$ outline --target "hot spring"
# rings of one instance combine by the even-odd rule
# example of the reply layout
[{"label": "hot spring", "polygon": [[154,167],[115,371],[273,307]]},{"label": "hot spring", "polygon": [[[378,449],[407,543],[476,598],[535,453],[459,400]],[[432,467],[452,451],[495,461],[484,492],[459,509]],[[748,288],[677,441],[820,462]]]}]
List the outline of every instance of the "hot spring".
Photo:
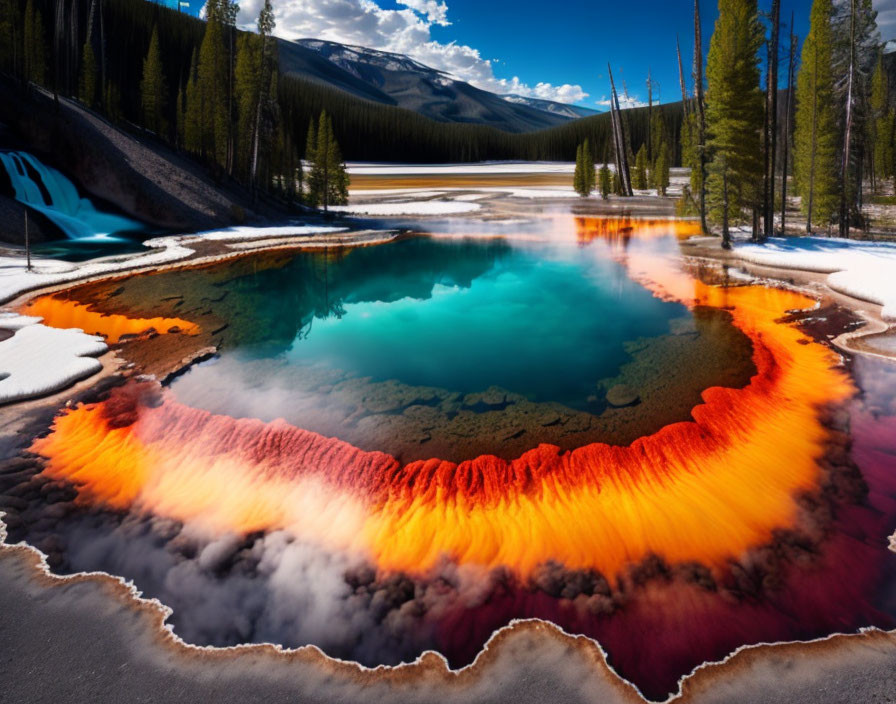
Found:
[{"label": "hot spring", "polygon": [[[330,655],[372,665],[406,663],[431,648],[457,667],[471,663],[493,632],[516,619],[540,618],[599,641],[615,670],[655,700],[673,692],[681,676],[746,644],[814,638],[867,626],[894,627],[896,558],[887,548],[893,520],[896,374],[874,359],[845,360],[827,344],[814,299],[680,256],[678,238],[694,229],[684,222],[583,218],[548,216],[520,231],[468,223],[378,247],[258,254],[220,263],[84,285],[30,304],[49,324],[74,325],[106,336],[136,368],[61,412],[22,456],[18,517],[9,535],[42,546],[56,571],[102,570],[134,580],[140,590],[171,607],[174,631],[188,642],[221,646],[252,642],[318,646]],[[200,354],[206,360],[162,382],[138,373]]]}]

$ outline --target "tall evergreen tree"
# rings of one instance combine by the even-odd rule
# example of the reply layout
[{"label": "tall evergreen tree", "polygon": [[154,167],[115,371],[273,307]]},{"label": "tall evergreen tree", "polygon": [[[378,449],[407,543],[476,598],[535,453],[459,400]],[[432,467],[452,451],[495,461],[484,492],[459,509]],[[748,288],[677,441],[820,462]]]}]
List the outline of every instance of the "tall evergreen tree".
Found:
[{"label": "tall evergreen tree", "polygon": [[709,213],[713,220],[722,224],[724,247],[730,247],[729,223],[742,217],[744,207],[756,210],[761,205],[762,175],[761,136],[764,122],[763,95],[759,87],[759,52],[763,43],[763,32],[759,20],[756,0],[719,0],[719,15],[711,41],[707,65],[706,119],[708,136],[707,145],[710,157],[707,186],[710,203]]},{"label": "tall evergreen tree", "polygon": [[635,188],[639,190],[648,189],[647,148],[646,144],[642,144],[635,158],[635,166],[633,178]]},{"label": "tall evergreen tree", "polygon": [[[699,190],[693,191],[699,194],[698,201],[701,223],[701,229],[704,234],[708,233],[706,202],[707,152],[706,105],[704,89],[703,50],[699,0],[694,0],[694,72],[696,119],[696,131],[695,140],[699,163],[699,176],[698,180]],[[694,180],[692,175],[692,187]]]},{"label": "tall evergreen tree", "polygon": [[836,126],[833,99],[834,83],[833,79],[831,49],[833,42],[831,23],[832,11],[831,0],[814,0],[810,16],[810,28],[802,49],[801,64],[797,80],[796,98],[797,102],[794,142],[794,169],[796,189],[801,198],[801,209],[807,219],[806,230],[811,233],[814,221],[829,222],[836,211],[838,203],[837,186],[837,150],[838,132]]},{"label": "tall evergreen tree", "polygon": [[[258,78],[259,85],[253,136],[253,148],[250,175],[250,183],[255,189],[257,177],[259,155],[262,148],[261,142],[265,137],[266,118],[269,118],[273,108],[271,99],[276,97],[276,90],[271,88],[276,85],[276,58],[274,52],[275,42],[272,35],[275,24],[271,0],[265,0],[257,22],[258,32],[260,43]],[[269,128],[271,120],[268,120],[267,124]]]},{"label": "tall evergreen tree", "polygon": [[588,195],[586,188],[584,170],[583,145],[579,144],[577,147],[574,173],[573,178],[573,186],[576,193],[581,196],[584,197]]},{"label": "tall evergreen tree", "polygon": [[331,120],[326,112],[322,112],[315,135],[313,154],[310,159],[309,192],[309,205],[321,206],[326,210],[332,205],[340,205],[347,203],[349,180],[347,171],[342,159],[341,151],[335,137]]},{"label": "tall evergreen tree", "polygon": [[141,83],[141,104],[144,127],[159,135],[164,136],[167,130],[165,114],[168,90],[163,68],[157,26],[153,31],[148,51],[143,63],[143,77]]},{"label": "tall evergreen tree", "polygon": [[248,182],[251,166],[251,156],[260,85],[259,74],[259,43],[257,35],[250,33],[244,33],[238,38],[235,77],[235,98],[237,109],[237,125],[235,141],[236,149],[236,171]]},{"label": "tall evergreen tree", "polygon": [[82,52],[78,94],[81,101],[88,106],[93,107],[96,103],[97,99],[98,77],[98,69],[95,54],[93,50],[92,44],[89,40],[84,43]]},{"label": "tall evergreen tree", "polygon": [[680,131],[680,142],[681,164],[690,170],[688,191],[684,196],[692,201],[682,205],[685,210],[699,213],[699,203],[693,200],[696,194],[697,199],[702,189],[702,175],[699,139],[699,113],[695,110],[691,110],[684,117]]},{"label": "tall evergreen tree", "polygon": [[187,103],[185,86],[182,84],[177,94],[176,113],[176,127],[175,131],[177,148],[181,149],[185,148],[186,136],[186,125]]},{"label": "tall evergreen tree", "polygon": [[39,85],[46,85],[47,80],[48,52],[47,42],[42,13],[35,5],[34,0],[28,0],[25,10],[24,27],[24,75],[27,80]]},{"label": "tall evergreen tree", "polygon": [[608,166],[605,162],[599,170],[598,187],[602,199],[606,200],[611,192],[612,188],[611,179],[611,173]]},{"label": "tall evergreen tree", "polygon": [[221,166],[226,166],[228,130],[227,94],[228,74],[226,46],[224,36],[224,15],[223,0],[208,0],[206,4],[206,27],[199,53],[195,100],[198,100],[199,132],[200,144],[199,153]]},{"label": "tall evergreen tree", "polygon": [[585,182],[585,186],[589,195],[593,192],[596,186],[596,174],[594,160],[589,139],[586,138],[583,145],[583,169]]},{"label": "tall evergreen tree", "polygon": [[771,36],[767,44],[768,46],[766,73],[766,104],[765,129],[763,137],[764,157],[763,228],[763,238],[771,237],[774,230],[774,208],[778,128],[777,123],[778,113],[777,98],[779,89],[778,76],[780,21],[780,0],[772,0],[771,23]]},{"label": "tall evergreen tree", "polygon": [[0,70],[8,71],[14,75],[18,75],[22,69],[22,27],[23,23],[20,12],[20,4],[18,0],[0,0],[0,37],[4,37],[4,41],[0,43]]},{"label": "tall evergreen tree", "polygon": [[670,182],[670,166],[669,149],[667,143],[661,143],[658,147],[657,158],[653,169],[654,177],[654,185],[660,196],[665,196]]},{"label": "tall evergreen tree", "polygon": [[870,113],[868,121],[869,134],[867,140],[871,147],[872,155],[870,171],[873,189],[880,190],[882,183],[893,176],[894,163],[893,124],[894,114],[890,106],[887,75],[883,63],[883,55],[879,59],[872,79],[870,101]]},{"label": "tall evergreen tree", "polygon": [[196,154],[201,154],[203,149],[202,136],[202,102],[198,79],[198,52],[194,49],[192,56],[185,92],[184,129],[184,145],[187,150]]},{"label": "tall evergreen tree", "polygon": [[317,134],[313,118],[309,124],[306,140],[305,153],[304,159],[310,170],[306,180],[307,188],[307,192],[305,198],[306,203],[314,208],[321,201],[320,186],[316,166]]},{"label": "tall evergreen tree", "polygon": [[661,107],[657,107],[653,112],[651,119],[650,135],[651,145],[648,153],[651,155],[654,163],[658,156],[662,145],[668,144],[667,131],[663,111]]},{"label": "tall evergreen tree", "polygon": [[236,23],[239,11],[239,5],[232,0],[221,0],[220,12],[225,31],[226,45],[226,55],[228,76],[227,97],[228,130],[227,135],[227,153],[226,162],[228,174],[232,175],[236,160],[236,152],[237,148],[235,131],[236,105],[235,84],[236,80],[235,73],[236,66],[237,36]]}]

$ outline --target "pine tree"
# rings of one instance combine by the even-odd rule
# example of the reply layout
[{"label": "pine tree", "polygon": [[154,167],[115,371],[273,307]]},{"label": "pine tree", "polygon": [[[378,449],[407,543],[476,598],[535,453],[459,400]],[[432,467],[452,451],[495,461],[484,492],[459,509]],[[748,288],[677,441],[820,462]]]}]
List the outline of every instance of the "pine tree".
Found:
[{"label": "pine tree", "polygon": [[[680,134],[680,147],[682,166],[690,169],[689,186],[689,191],[692,199],[694,194],[700,194],[702,186],[702,178],[699,142],[698,138],[699,130],[699,114],[696,110],[686,115],[682,123]],[[692,206],[699,211],[699,206],[695,202]]]},{"label": "pine tree", "polygon": [[96,104],[98,80],[98,69],[94,51],[91,43],[88,39],[83,46],[79,82],[79,98],[87,106],[92,107]]},{"label": "pine tree", "polygon": [[339,205],[347,203],[349,180],[347,171],[342,159],[341,151],[335,138],[331,121],[326,112],[321,112],[316,133],[312,127],[309,131],[309,143],[314,136],[313,148],[305,152],[310,162],[309,187],[309,205],[320,205],[326,210],[332,205]]},{"label": "pine tree", "polygon": [[649,188],[654,189],[659,193],[662,186],[662,178],[661,169],[663,166],[660,162],[660,155],[666,148],[665,142],[661,141],[656,141],[653,147],[653,151],[656,156],[653,162],[649,165],[648,178],[648,184]]},{"label": "pine tree", "polygon": [[227,92],[228,78],[227,55],[224,37],[224,11],[222,0],[209,0],[206,4],[206,27],[199,53],[195,100],[198,100],[199,134],[200,143],[198,152],[221,166],[226,166],[228,129]]},{"label": "pine tree", "polygon": [[185,91],[184,132],[184,145],[186,150],[196,154],[202,154],[202,101],[198,81],[198,52],[194,49],[192,56],[189,74]]},{"label": "pine tree", "polygon": [[647,171],[647,149],[646,144],[642,144],[635,158],[635,166],[633,178],[635,188],[639,190],[644,190],[648,188]]},{"label": "pine tree", "polygon": [[164,135],[167,130],[165,115],[167,96],[167,85],[162,65],[161,53],[157,27],[154,27],[148,51],[143,63],[143,77],[141,83],[141,102],[144,127],[159,135]]},{"label": "pine tree", "polygon": [[236,165],[236,138],[234,132],[234,123],[236,111],[235,78],[236,50],[236,24],[240,7],[234,0],[221,0],[220,12],[226,35],[226,56],[228,77],[227,96],[227,171],[231,176]]},{"label": "pine tree", "polygon": [[652,156],[654,164],[659,154],[662,146],[668,142],[666,126],[662,108],[658,107],[653,112],[651,117],[650,134],[651,144],[648,153]]},{"label": "pine tree", "polygon": [[831,24],[832,9],[831,0],[814,0],[810,16],[810,29],[803,46],[800,69],[798,74],[796,96],[797,103],[794,142],[794,172],[796,189],[801,197],[801,209],[807,219],[806,232],[811,232],[814,221],[829,222],[837,210],[838,203],[837,184],[837,143],[838,139],[833,102],[833,80],[831,58],[832,37]]},{"label": "pine tree", "polygon": [[884,57],[880,56],[872,80],[871,87],[868,143],[871,145],[872,154],[871,167],[872,188],[879,190],[882,182],[892,177],[894,164],[893,131],[893,112],[890,108],[887,77],[883,62]]},{"label": "pine tree", "polygon": [[117,82],[110,80],[106,84],[106,89],[104,95],[104,100],[106,115],[113,122],[120,122],[123,116],[121,104],[121,91]]},{"label": "pine tree", "polygon": [[315,168],[317,145],[317,135],[315,127],[314,120],[311,120],[308,128],[304,158],[310,170],[306,180],[307,186],[307,193],[305,196],[305,203],[311,207],[316,207],[321,200],[320,187],[317,177]]},{"label": "pine tree", "polygon": [[583,144],[577,146],[575,166],[573,181],[573,186],[576,193],[583,197],[587,196],[584,171]]},{"label": "pine tree", "polygon": [[668,146],[662,142],[658,147],[658,154],[654,168],[654,178],[655,186],[660,196],[665,196],[670,181],[669,152]]},{"label": "pine tree", "polygon": [[47,79],[48,51],[42,13],[34,4],[34,0],[28,0],[25,10],[24,27],[24,74],[26,79],[38,85],[46,85]]},{"label": "pine tree", "polygon": [[251,166],[251,153],[260,84],[258,75],[259,61],[259,43],[257,35],[250,33],[244,33],[238,38],[235,77],[235,99],[237,110],[236,151],[236,170],[244,179],[248,180]]},{"label": "pine tree", "polygon": [[4,37],[4,41],[0,43],[0,69],[8,72],[14,75],[18,75],[21,69],[22,55],[22,20],[20,14],[20,5],[18,0],[0,0],[0,37]]},{"label": "pine tree", "polygon": [[592,193],[596,186],[596,174],[594,161],[589,140],[586,138],[583,145],[583,163],[584,183],[588,196]]},{"label": "pine tree", "polygon": [[761,135],[764,122],[764,100],[759,85],[759,51],[763,43],[763,32],[759,20],[756,0],[719,0],[719,15],[711,41],[707,65],[708,86],[706,95],[707,147],[710,159],[707,182],[710,216],[722,225],[724,247],[730,246],[729,222],[741,218],[743,207],[760,208],[762,192],[762,169]]},{"label": "pine tree", "polygon": [[608,166],[605,162],[599,171],[599,190],[602,199],[606,200],[611,192],[611,173]]},{"label": "pine tree", "polygon": [[178,93],[176,107],[176,146],[181,149],[185,148],[186,134],[186,115],[187,111],[186,100],[186,90],[182,83]]},{"label": "pine tree", "polygon": [[339,145],[335,138],[331,123],[328,130],[330,138],[330,145],[327,151],[328,162],[327,171],[329,175],[329,186],[326,201],[327,205],[345,205],[348,201],[349,178]]},{"label": "pine tree", "polygon": [[271,0],[264,0],[257,23],[260,46],[258,77],[259,86],[253,137],[253,148],[250,172],[250,183],[254,190],[257,186],[257,175],[260,153],[264,148],[261,143],[269,136],[274,108],[271,101],[276,99],[276,70],[275,43],[272,34],[275,24]]}]

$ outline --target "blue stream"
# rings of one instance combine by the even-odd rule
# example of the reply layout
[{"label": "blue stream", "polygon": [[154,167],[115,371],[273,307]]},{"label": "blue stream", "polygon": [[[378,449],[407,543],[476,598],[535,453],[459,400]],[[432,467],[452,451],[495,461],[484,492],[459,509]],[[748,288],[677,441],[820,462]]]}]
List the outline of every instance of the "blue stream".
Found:
[{"label": "blue stream", "polygon": [[70,240],[83,240],[88,238],[109,239],[113,234],[144,229],[143,225],[137,221],[118,215],[97,210],[91,201],[80,196],[74,184],[57,170],[47,166],[31,154],[19,151],[0,152],[0,161],[10,178],[17,200],[44,214],[62,230]]}]

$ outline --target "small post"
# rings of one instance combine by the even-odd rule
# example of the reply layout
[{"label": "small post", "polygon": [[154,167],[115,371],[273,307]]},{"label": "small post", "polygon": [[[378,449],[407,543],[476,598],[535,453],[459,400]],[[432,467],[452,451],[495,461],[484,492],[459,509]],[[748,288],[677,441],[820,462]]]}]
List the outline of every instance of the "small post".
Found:
[{"label": "small post", "polygon": [[30,238],[29,233],[29,220],[27,206],[25,209],[25,237],[26,259],[27,264],[25,269],[29,272],[32,270],[31,257]]}]

